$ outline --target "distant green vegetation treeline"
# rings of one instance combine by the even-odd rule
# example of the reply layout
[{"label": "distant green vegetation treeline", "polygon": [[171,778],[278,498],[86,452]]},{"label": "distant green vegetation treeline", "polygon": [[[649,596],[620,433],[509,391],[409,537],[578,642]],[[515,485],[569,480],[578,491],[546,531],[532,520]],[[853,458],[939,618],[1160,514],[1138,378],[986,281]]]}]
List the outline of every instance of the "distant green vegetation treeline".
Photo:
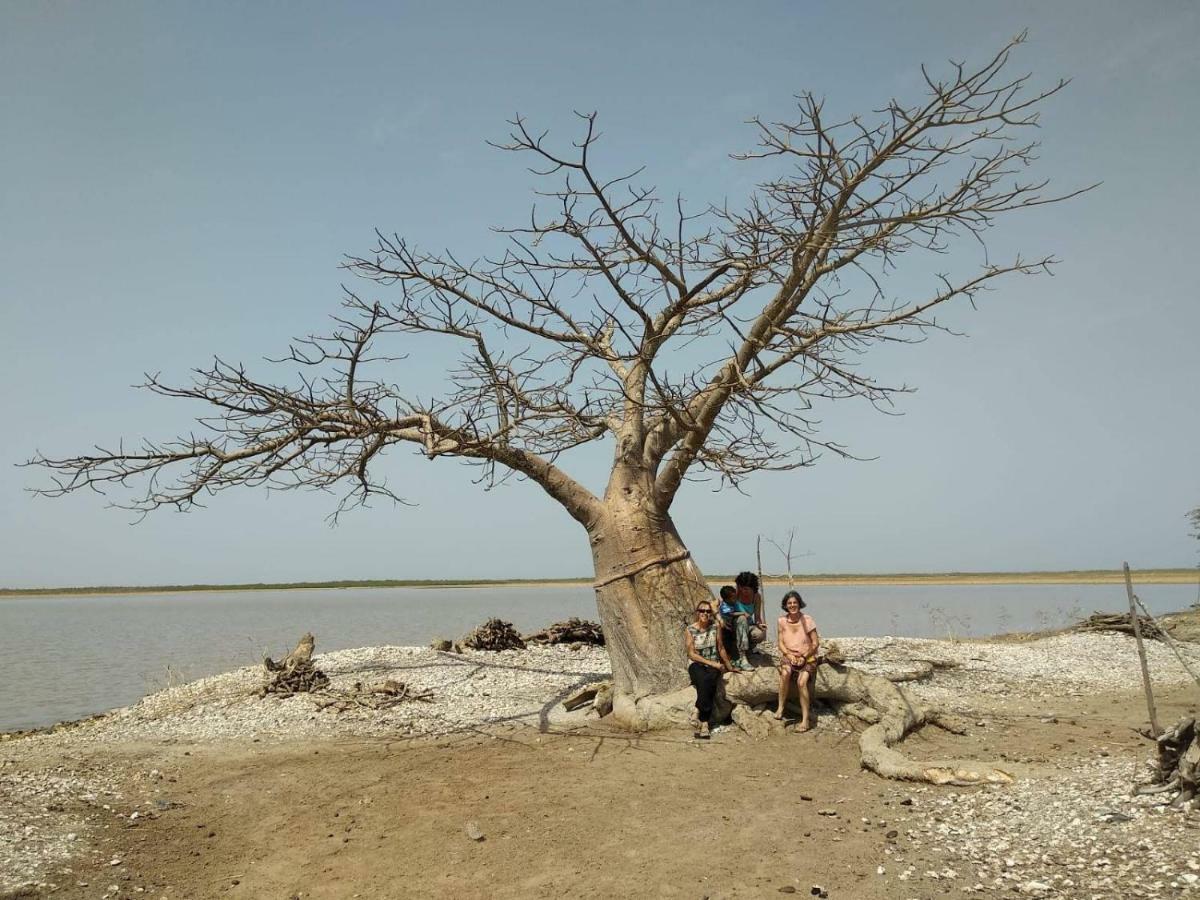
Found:
[{"label": "distant green vegetation treeline", "polygon": [[[323,589],[424,588],[572,585],[590,585],[592,578],[553,578],[549,579],[391,579],[306,582],[131,586],[91,586],[0,589],[0,596],[76,595]],[[861,574],[841,573],[795,575],[794,582],[801,585],[836,584],[963,584],[981,583],[1004,584],[1033,583],[1116,583],[1124,580],[1121,570],[1072,570],[1055,572],[974,572]],[[1139,569],[1132,574],[1136,583],[1194,583],[1200,576],[1195,568]],[[732,581],[732,574],[715,574],[708,577],[710,582]],[[786,581],[786,577],[767,574],[768,582]]]}]

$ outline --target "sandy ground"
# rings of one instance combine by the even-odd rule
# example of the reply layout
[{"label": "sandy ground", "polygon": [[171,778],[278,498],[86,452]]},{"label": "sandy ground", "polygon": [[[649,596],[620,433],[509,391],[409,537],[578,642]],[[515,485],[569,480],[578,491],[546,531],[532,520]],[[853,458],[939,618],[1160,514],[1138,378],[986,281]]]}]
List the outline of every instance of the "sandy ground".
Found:
[{"label": "sandy ground", "polygon": [[[910,834],[940,799],[962,791],[889,783],[859,770],[854,733],[829,729],[755,743],[733,731],[701,744],[682,734],[614,735],[597,724],[570,734],[540,734],[526,726],[436,740],[309,741],[262,746],[116,746],[84,763],[114,772],[122,800],[103,811],[88,852],[52,876],[58,887],[11,894],[24,897],[466,897],[759,897],[790,888],[807,897],[817,884],[835,898],[980,897],[970,872],[929,880],[920,874],[962,870],[962,864]],[[1060,704],[1056,723],[1013,711],[964,738],[926,731],[909,740],[910,753],[1036,760],[1018,767],[1025,779],[1052,778],[1056,761],[1094,754],[1101,743],[1109,755],[1142,756],[1150,744],[1133,730],[1144,718],[1138,694]],[[1165,718],[1197,708],[1195,692],[1175,691],[1159,700]],[[78,768],[82,758],[69,754],[51,762]],[[466,832],[473,821],[484,837],[476,842]],[[898,878],[908,868],[919,874],[916,880]]]},{"label": "sandy ground", "polygon": [[[0,814],[33,831],[40,817],[63,833],[35,882],[0,897],[176,898],[617,897],[745,898],[790,893],[847,898],[1200,896],[1200,813],[1166,812],[1156,799],[1129,796],[1153,745],[1140,733],[1146,710],[1140,690],[1065,692],[1028,682],[996,693],[954,693],[954,678],[978,678],[952,669],[921,688],[930,695],[948,691],[972,725],[965,736],[926,729],[905,740],[904,751],[921,758],[966,757],[999,763],[1019,779],[1014,787],[938,788],[885,781],[859,769],[855,720],[824,714],[816,731],[755,741],[733,728],[700,743],[685,731],[628,736],[592,718],[576,725],[524,721],[462,728],[439,736],[306,737],[298,740],[200,740],[176,734],[156,740],[23,739],[0,744]],[[1157,692],[1161,720],[1200,714],[1200,688],[1176,681]],[[4,784],[35,784],[36,805],[15,812]],[[994,668],[980,644],[965,650]],[[1025,654],[1025,645],[985,652]]]}]

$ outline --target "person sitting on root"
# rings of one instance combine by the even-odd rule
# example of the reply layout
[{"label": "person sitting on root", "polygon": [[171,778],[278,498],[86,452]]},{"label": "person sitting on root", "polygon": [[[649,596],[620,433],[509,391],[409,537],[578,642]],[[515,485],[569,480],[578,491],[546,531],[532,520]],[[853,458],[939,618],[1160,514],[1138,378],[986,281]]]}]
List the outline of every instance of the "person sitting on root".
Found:
[{"label": "person sitting on root", "polygon": [[720,600],[717,607],[716,620],[720,630],[720,637],[722,648],[731,659],[737,656],[738,650],[736,638],[736,622],[739,617],[748,618],[750,613],[744,610],[738,601],[736,588],[730,584],[721,587],[719,592]]},{"label": "person sitting on root", "polygon": [[728,659],[721,644],[711,602],[702,600],[696,605],[694,621],[685,627],[685,646],[689,661],[688,674],[697,695],[695,706],[699,723],[694,737],[707,740],[710,735],[715,696],[720,682],[722,672],[729,668]]},{"label": "person sitting on root", "polygon": [[791,590],[784,595],[781,605],[785,615],[778,619],[778,646],[781,656],[778,702],[775,718],[782,719],[792,680],[796,680],[801,710],[801,718],[798,729],[806,732],[810,726],[810,684],[815,676],[817,653],[820,643],[815,623],[810,616],[802,612],[806,605],[798,592]]},{"label": "person sitting on root", "polygon": [[[729,615],[724,614],[726,603],[722,603],[721,629],[723,645],[730,656],[736,655],[733,666],[741,670],[748,670],[753,668],[747,657],[748,650],[767,637],[758,577],[752,572],[745,571],[738,574],[735,580],[735,599],[729,602]],[[726,589],[722,588],[722,597],[726,597]]]}]

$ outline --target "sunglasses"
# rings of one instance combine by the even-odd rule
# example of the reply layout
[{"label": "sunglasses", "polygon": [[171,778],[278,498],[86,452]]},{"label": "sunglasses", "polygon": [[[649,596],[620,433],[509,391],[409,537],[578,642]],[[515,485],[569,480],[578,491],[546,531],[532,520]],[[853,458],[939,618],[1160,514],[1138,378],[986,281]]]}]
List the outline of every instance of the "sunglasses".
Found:
[{"label": "sunglasses", "polygon": [[699,607],[695,610],[697,614],[704,614],[711,615],[713,611],[709,608],[699,608]]}]

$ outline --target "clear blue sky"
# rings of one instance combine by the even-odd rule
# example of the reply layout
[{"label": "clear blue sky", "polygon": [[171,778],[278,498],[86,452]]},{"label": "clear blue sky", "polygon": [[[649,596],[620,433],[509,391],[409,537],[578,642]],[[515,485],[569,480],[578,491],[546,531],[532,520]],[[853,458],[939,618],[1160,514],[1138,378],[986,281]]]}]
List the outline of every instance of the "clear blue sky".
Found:
[{"label": "clear blue sky", "polygon": [[[320,330],[338,303],[341,253],[367,251],[376,226],[469,258],[497,245],[488,225],[511,223],[529,210],[529,180],[517,159],[486,147],[515,111],[567,138],[574,109],[599,111],[605,136],[598,163],[613,174],[644,163],[648,179],[697,203],[744,199],[751,177],[725,154],[751,145],[747,116],[785,117],[793,94],[807,88],[828,98],[828,109],[858,113],[917,91],[917,65],[986,55],[1024,27],[1032,33],[1016,62],[1043,80],[1075,79],[1044,111],[1040,170],[1066,189],[1101,180],[1104,186],[1074,202],[1020,214],[994,235],[993,247],[1061,257],[1056,277],[1013,281],[944,320],[970,337],[936,336],[919,346],[888,349],[866,365],[875,375],[918,387],[897,419],[854,406],[824,410],[825,433],[875,462],[825,461],[810,470],[751,478],[744,495],[693,484],[677,501],[676,518],[702,569],[719,573],[750,564],[756,532],[779,537],[795,526],[805,571],[971,570],[1194,565],[1197,555],[1183,515],[1200,502],[1200,315],[1195,276],[1200,169],[1200,7],[1191,2],[1079,3],[878,3],[378,4],[6,4],[0,14],[0,119],[4,127],[0,228],[0,404],[0,586],[393,577],[588,575],[591,566],[583,531],[532,485],[515,483],[485,494],[472,484],[473,469],[393,452],[390,478],[419,508],[375,507],[326,526],[335,499],[323,494],[226,493],[192,515],[163,512],[137,525],[90,493],[51,502],[24,493],[41,475],[12,465],[39,450],[52,455],[187,429],[192,409],[129,388],[148,370],[178,381],[214,355],[251,363],[284,350],[290,337]],[[603,483],[603,454],[593,454],[579,475],[593,487]]]}]

